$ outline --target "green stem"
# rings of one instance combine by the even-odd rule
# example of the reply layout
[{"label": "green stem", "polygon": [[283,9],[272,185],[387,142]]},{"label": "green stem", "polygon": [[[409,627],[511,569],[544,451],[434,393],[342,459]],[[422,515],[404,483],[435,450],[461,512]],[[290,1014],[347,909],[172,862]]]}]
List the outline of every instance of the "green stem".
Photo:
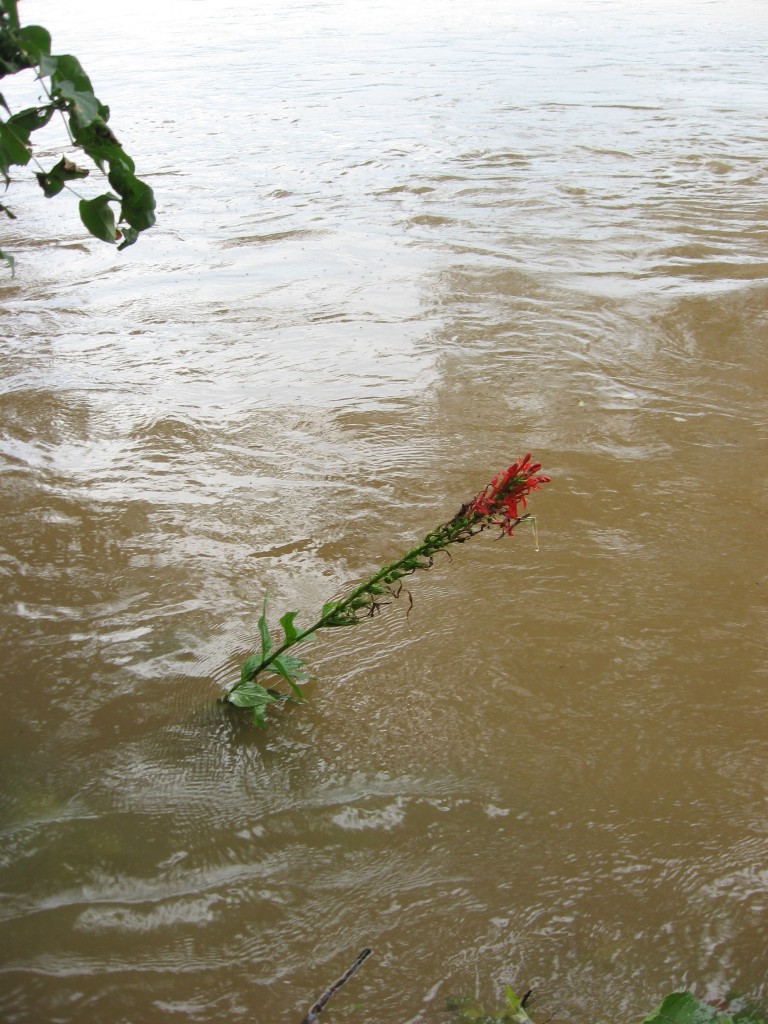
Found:
[{"label": "green stem", "polygon": [[[250,678],[254,678],[266,669],[289,648],[299,643],[322,628],[332,626],[335,620],[380,582],[390,577],[400,578],[407,573],[398,571],[408,564],[424,556],[430,557],[458,539],[461,533],[469,531],[481,521],[482,517],[475,514],[466,518],[460,516],[429,533],[421,543],[394,562],[382,568],[352,591],[343,601],[334,604],[333,608],[310,626],[296,634],[291,640],[287,640],[261,662]],[[229,692],[237,688],[233,686]]]}]

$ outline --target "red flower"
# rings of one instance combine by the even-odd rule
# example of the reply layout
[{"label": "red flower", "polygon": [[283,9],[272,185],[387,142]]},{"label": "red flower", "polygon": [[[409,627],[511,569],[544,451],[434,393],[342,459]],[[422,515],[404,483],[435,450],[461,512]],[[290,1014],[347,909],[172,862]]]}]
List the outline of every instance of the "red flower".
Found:
[{"label": "red flower", "polygon": [[541,463],[531,463],[531,454],[528,453],[505,471],[496,475],[491,482],[470,504],[468,514],[485,518],[491,523],[502,527],[503,532],[511,535],[514,527],[519,521],[518,508],[527,508],[526,495],[535,490],[539,489],[542,484],[550,481],[549,477],[539,474]]}]

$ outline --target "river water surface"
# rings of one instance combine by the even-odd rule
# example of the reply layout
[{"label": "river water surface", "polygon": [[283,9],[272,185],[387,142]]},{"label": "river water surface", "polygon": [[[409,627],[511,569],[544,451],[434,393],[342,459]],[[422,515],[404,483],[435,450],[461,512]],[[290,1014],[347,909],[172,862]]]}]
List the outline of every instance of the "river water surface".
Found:
[{"label": "river water surface", "polygon": [[[5,1022],[294,1022],[366,944],[375,954],[328,1008],[328,1021],[447,1021],[445,999],[469,993],[495,1006],[505,984],[534,989],[534,1016],[581,1023],[640,1020],[667,991],[688,986],[707,999],[737,994],[766,1009],[768,917],[766,818],[766,385],[768,381],[768,228],[765,61],[768,13],[764,0],[438,0],[101,3],[24,0],[22,18],[51,28],[55,52],[76,52],[111,110],[113,127],[158,195],[158,225],[122,254],[83,235],[72,196],[45,201],[21,170],[6,197],[19,219],[3,223],[3,246],[16,254],[16,276],[0,282],[2,606],[0,1015]],[[534,498],[541,550],[522,527],[511,541],[482,536],[412,583],[413,610],[403,600],[360,628],[319,637],[306,652],[315,674],[310,704],[286,708],[263,734],[216,704],[253,648],[264,591],[276,617],[295,607],[305,616],[405,549],[528,449],[554,480]],[[2,88],[11,104],[39,94],[30,80]],[[58,158],[53,134],[42,162]]]}]

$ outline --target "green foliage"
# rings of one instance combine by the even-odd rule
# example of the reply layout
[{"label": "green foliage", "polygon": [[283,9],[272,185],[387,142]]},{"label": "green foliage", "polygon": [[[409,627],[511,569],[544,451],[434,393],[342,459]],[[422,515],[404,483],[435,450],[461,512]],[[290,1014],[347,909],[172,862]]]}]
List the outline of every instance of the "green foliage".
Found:
[{"label": "green foliage", "polygon": [[[112,243],[119,242],[118,250],[134,243],[140,233],[155,224],[155,199],[151,188],[135,174],[135,165],[109,127],[109,108],[96,97],[90,79],[75,56],[51,54],[51,35],[41,26],[20,26],[16,0],[0,0],[0,78],[34,68],[49,102],[13,114],[1,94],[0,105],[9,116],[0,116],[0,171],[7,188],[11,180],[9,169],[34,162],[39,168],[36,178],[45,196],[51,198],[66,188],[72,190],[68,183],[87,176],[91,173],[64,156],[47,171],[35,158],[31,138],[33,133],[46,125],[57,112],[63,117],[73,145],[86,154],[106,177],[111,189],[92,199],[80,198],[79,213],[85,227],[95,238]],[[0,250],[0,259],[12,264],[12,258]],[[0,212],[13,216],[6,206],[0,204]]]},{"label": "green foliage", "polygon": [[[666,996],[663,1000],[644,1020],[641,1024],[768,1024],[764,1017],[735,997],[726,1012],[699,1000],[689,992],[677,992]],[[534,1024],[524,1008],[525,998],[519,999],[508,985],[505,991],[505,1005],[497,1012],[488,1012],[471,997],[461,997],[447,1001],[446,1009],[455,1013],[462,1024]]]},{"label": "green foliage", "polygon": [[[412,606],[412,596],[403,587],[402,579],[417,572],[431,569],[435,556],[453,544],[462,543],[493,526],[501,526],[502,535],[511,536],[515,526],[533,517],[517,514],[518,504],[525,506],[527,494],[549,481],[548,477],[536,475],[541,468],[540,463],[532,463],[529,454],[495,477],[479,495],[461,507],[454,517],[428,533],[421,543],[390,564],[381,568],[341,600],[333,600],[323,605],[320,619],[301,631],[295,626],[296,612],[287,612],[279,619],[285,639],[274,649],[268,626],[266,596],[258,625],[261,653],[248,657],[242,668],[240,682],[230,689],[224,699],[239,707],[260,708],[253,716],[258,725],[264,725],[265,694],[274,692],[254,685],[257,676],[264,672],[276,673],[289,686],[298,701],[305,700],[299,684],[307,679],[305,667],[300,660],[287,654],[287,650],[321,629],[352,626],[380,611],[386,597],[397,598],[405,593]],[[510,989],[509,999],[515,998]]]},{"label": "green foliage", "polygon": [[673,993],[667,996],[641,1024],[766,1024],[765,1020],[754,1008],[749,1006],[741,999],[734,997],[729,1000],[727,1012],[701,1001],[687,991]]},{"label": "green foliage", "polygon": [[[258,620],[257,626],[260,642],[260,652],[248,657],[241,667],[240,682],[225,696],[228,702],[238,707],[251,710],[253,723],[262,728],[266,727],[265,712],[270,704],[293,699],[303,703],[305,698],[299,684],[309,678],[302,660],[283,652],[290,646],[301,641],[307,634],[300,634],[293,625],[298,612],[287,612],[280,620],[285,639],[281,646],[274,652],[268,624],[268,600],[265,595],[262,613]],[[287,683],[293,693],[293,697],[263,686],[255,681],[255,677],[262,672],[271,672]]]},{"label": "green foliage", "polygon": [[488,1012],[471,997],[464,997],[448,1000],[446,1009],[455,1011],[461,1024],[534,1024],[523,1006],[527,997],[519,998],[510,986],[505,987],[505,1005],[496,1012]]}]

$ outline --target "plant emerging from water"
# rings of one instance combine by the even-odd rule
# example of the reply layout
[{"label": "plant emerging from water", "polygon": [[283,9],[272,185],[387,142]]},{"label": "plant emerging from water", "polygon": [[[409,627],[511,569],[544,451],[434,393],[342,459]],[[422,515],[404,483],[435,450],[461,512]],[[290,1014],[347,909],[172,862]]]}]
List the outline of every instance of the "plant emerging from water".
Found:
[{"label": "plant emerging from water", "polygon": [[[670,994],[643,1020],[641,1024],[767,1024],[765,1016],[737,995],[730,995],[719,1005],[703,1002],[688,991],[678,991]],[[501,1009],[489,1012],[472,997],[461,997],[448,1000],[447,1009],[455,1013],[459,1024],[535,1024],[525,1009],[530,992],[520,999],[508,985],[505,990],[505,1000]]]},{"label": "plant emerging from water", "polygon": [[[240,681],[228,691],[224,700],[238,707],[250,710],[254,724],[264,728],[266,711],[270,704],[290,700],[305,701],[301,686],[309,677],[304,663],[288,651],[322,629],[358,625],[363,619],[372,617],[380,610],[384,597],[399,597],[404,591],[402,579],[433,565],[435,555],[452,545],[462,543],[492,527],[499,527],[499,536],[510,536],[520,523],[534,519],[526,512],[527,496],[551,478],[540,474],[541,464],[532,461],[532,456],[528,454],[495,477],[480,493],[463,505],[452,519],[429,532],[420,543],[394,562],[381,568],[342,599],[326,603],[317,621],[302,630],[295,623],[297,611],[286,612],[279,620],[283,633],[282,642],[275,646],[269,633],[267,597],[258,624],[260,651],[246,659],[242,666]],[[269,672],[289,685],[289,694],[262,684],[258,679]]]}]

